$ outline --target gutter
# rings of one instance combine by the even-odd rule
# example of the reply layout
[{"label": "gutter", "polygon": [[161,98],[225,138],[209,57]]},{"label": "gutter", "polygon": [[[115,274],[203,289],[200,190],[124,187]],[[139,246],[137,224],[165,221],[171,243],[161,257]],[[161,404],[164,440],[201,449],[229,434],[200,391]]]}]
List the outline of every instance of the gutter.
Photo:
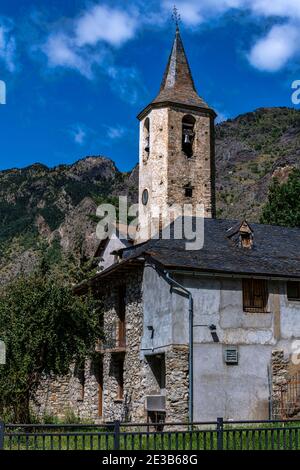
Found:
[{"label": "gutter", "polygon": [[163,274],[168,283],[172,286],[179,290],[184,295],[188,297],[189,301],[189,305],[188,309],[189,313],[189,423],[193,423],[193,362],[193,298],[191,292],[182,285],[172,278],[169,272],[165,270]]},{"label": "gutter", "polygon": [[222,278],[226,278],[241,279],[245,278],[258,279],[263,279],[271,281],[299,281],[300,276],[281,276],[283,275],[274,276],[266,274],[246,273],[238,273],[240,272],[232,273],[228,273],[220,271],[219,272],[215,271],[205,271],[193,270],[181,268],[177,268],[167,267],[171,272],[175,274],[184,274],[193,277],[199,277]]},{"label": "gutter", "polygon": [[188,298],[189,302],[188,313],[189,311],[189,402],[188,406],[189,410],[189,420],[190,426],[192,426],[193,420],[193,395],[194,397],[193,388],[193,327],[194,329],[193,321],[194,317],[193,298],[192,293],[172,277],[171,276],[170,272],[163,268],[157,263],[153,262],[153,258],[147,265],[152,268],[168,282],[172,287],[176,289],[179,294],[184,296]]}]

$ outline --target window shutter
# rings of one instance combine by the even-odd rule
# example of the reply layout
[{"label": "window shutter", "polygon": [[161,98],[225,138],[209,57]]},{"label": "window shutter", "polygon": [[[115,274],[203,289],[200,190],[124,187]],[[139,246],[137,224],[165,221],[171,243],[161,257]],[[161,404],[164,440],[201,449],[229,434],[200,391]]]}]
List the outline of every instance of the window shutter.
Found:
[{"label": "window shutter", "polygon": [[255,279],[244,279],[243,282],[243,305],[244,311],[255,312],[267,312],[268,294],[268,288],[267,281],[263,280]]},{"label": "window shutter", "polygon": [[245,279],[243,279],[243,308],[245,311],[250,308],[252,303],[251,300],[251,280]]}]

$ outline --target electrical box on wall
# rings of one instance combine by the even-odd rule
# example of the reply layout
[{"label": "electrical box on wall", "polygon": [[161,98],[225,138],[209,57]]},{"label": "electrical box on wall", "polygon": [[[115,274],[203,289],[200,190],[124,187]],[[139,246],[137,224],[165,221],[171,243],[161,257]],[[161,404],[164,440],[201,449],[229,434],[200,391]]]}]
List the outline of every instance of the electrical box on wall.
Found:
[{"label": "electrical box on wall", "polygon": [[238,363],[238,348],[235,346],[229,346],[224,348],[224,360],[225,364],[230,365],[237,365]]}]

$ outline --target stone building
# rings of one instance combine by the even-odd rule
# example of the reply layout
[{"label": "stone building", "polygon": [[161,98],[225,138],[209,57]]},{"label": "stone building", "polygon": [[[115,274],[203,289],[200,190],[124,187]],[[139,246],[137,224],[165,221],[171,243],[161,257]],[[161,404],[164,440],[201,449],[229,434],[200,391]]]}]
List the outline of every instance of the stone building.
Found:
[{"label": "stone building", "polygon": [[[123,240],[124,226],[120,236],[102,243],[98,253],[104,258],[101,271],[92,279],[76,287],[76,295],[83,295],[90,289],[105,302],[103,322],[105,339],[97,345],[97,359],[92,365],[88,360],[83,371],[73,371],[65,378],[45,378],[37,395],[36,406],[40,413],[49,412],[62,415],[69,407],[81,417],[103,421],[119,420],[144,421],[148,418],[172,421],[231,419],[266,419],[272,416],[281,417],[284,412],[292,416],[297,413],[300,393],[295,397],[289,396],[289,381],[298,372],[296,342],[300,337],[300,269],[299,260],[300,230],[235,221],[215,219],[214,164],[214,111],[197,95],[178,29],[158,97],[140,113],[140,177],[139,188],[140,220],[140,243],[133,244]],[[188,201],[193,207],[203,203],[205,217],[199,221],[192,210],[191,217],[173,217],[170,224],[170,239],[164,239],[168,210],[175,204],[181,206]],[[189,222],[195,235],[204,234],[203,246],[197,249],[189,249],[185,238],[176,239],[175,228]],[[161,210],[156,224],[160,237],[148,239],[145,227],[154,220],[157,207]]]}]

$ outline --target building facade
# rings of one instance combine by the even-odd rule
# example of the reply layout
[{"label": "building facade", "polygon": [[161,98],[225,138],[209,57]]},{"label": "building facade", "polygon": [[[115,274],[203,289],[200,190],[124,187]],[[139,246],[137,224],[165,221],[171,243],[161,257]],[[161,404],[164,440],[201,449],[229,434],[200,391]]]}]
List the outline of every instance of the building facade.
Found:
[{"label": "building facade", "polygon": [[[290,416],[296,416],[300,409],[300,390],[295,396],[289,395],[289,383],[298,372],[297,343],[300,338],[300,271],[299,262],[300,230],[234,221],[215,219],[214,160],[214,112],[197,94],[178,29],[159,94],[140,114],[139,239],[142,243],[131,244],[115,238],[104,243],[97,256],[102,256],[102,270],[92,279],[76,288],[76,295],[84,295],[90,289],[104,301],[103,325],[104,338],[97,346],[97,359],[86,363],[84,370],[72,370],[67,378],[47,377],[41,384],[34,405],[38,413],[50,413],[63,416],[68,408],[80,417],[103,422],[119,419],[123,421],[138,421],[164,419],[168,421],[214,420],[218,417],[237,420]],[[167,216],[172,207],[181,207],[187,203],[192,207],[190,220],[197,233],[196,205],[203,204],[203,248],[189,251],[184,238],[176,239],[174,231],[175,222],[185,223],[186,218],[177,219],[176,210],[171,218]],[[148,226],[154,223],[157,232],[170,224],[171,239],[149,237]]]}]

